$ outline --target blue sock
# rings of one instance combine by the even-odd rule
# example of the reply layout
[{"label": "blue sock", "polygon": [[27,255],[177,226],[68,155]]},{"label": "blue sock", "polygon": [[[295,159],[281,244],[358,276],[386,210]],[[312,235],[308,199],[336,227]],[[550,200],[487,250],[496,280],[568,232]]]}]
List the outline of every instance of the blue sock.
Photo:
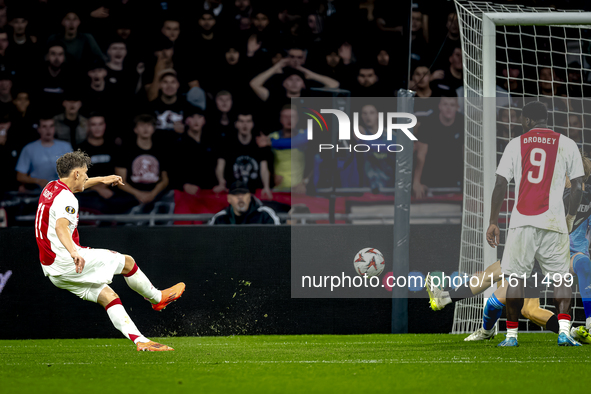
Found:
[{"label": "blue sock", "polygon": [[487,303],[484,309],[483,318],[483,328],[486,330],[491,330],[501,316],[504,305],[497,298],[494,294],[487,300]]},{"label": "blue sock", "polygon": [[574,257],[573,264],[573,271],[578,275],[579,290],[581,294],[582,299],[586,318],[591,318],[591,261],[588,256],[580,254]]}]

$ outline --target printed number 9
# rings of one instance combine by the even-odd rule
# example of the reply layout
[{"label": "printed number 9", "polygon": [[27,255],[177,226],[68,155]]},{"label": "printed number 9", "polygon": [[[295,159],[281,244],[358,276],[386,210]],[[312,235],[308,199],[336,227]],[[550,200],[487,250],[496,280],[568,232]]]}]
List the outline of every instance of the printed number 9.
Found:
[{"label": "printed number 9", "polygon": [[[533,178],[533,171],[528,171],[528,181],[533,184],[537,184],[541,182],[544,174],[545,165],[546,153],[543,149],[538,148],[534,148],[530,154],[530,162],[532,166],[538,167],[538,173],[537,177]],[[540,154],[541,156],[540,160],[536,160],[536,154]]]}]

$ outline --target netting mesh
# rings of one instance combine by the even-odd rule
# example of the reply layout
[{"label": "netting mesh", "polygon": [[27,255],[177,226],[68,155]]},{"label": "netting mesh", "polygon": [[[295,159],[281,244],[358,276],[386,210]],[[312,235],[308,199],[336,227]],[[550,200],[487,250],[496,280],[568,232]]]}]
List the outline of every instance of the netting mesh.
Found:
[{"label": "netting mesh", "polygon": [[[591,108],[591,102],[583,97],[591,95],[591,41],[588,26],[535,25],[537,12],[566,12],[545,8],[533,8],[517,5],[502,5],[483,2],[465,2],[455,1],[461,33],[464,73],[465,111],[465,145],[464,204],[459,271],[470,275],[483,270],[495,261],[484,261],[484,240],[483,236],[484,220],[484,204],[490,204],[490,196],[484,196],[483,180],[493,178],[496,168],[485,168],[483,157],[484,149],[496,149],[497,164],[509,140],[522,134],[521,121],[521,109],[525,103],[535,99],[544,102],[549,110],[549,127],[573,139],[587,153],[591,152]],[[483,81],[482,51],[483,43],[482,15],[486,12],[519,13],[531,13],[531,25],[513,26],[496,26],[496,147],[484,146],[483,107],[483,85],[491,81]],[[483,300],[481,295],[456,304],[452,333],[469,333],[481,326]],[[514,185],[510,184],[508,194],[500,215],[501,241],[503,245],[508,228],[509,216],[514,204]],[[574,324],[585,321],[580,300],[575,298],[573,305]],[[552,309],[553,293],[548,290],[541,293],[541,306]],[[528,321],[528,329],[540,329]],[[498,257],[503,252],[500,247]]]}]

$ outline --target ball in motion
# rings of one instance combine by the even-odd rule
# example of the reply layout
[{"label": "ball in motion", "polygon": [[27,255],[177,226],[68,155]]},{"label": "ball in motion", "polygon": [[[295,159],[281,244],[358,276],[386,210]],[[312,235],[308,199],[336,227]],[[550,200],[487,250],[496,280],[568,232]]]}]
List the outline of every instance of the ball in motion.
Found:
[{"label": "ball in motion", "polygon": [[354,262],[354,266],[357,273],[362,276],[366,275],[366,276],[370,277],[375,276],[379,276],[383,271],[385,267],[385,262],[382,253],[378,250],[374,248],[365,248],[360,251],[355,255]]}]

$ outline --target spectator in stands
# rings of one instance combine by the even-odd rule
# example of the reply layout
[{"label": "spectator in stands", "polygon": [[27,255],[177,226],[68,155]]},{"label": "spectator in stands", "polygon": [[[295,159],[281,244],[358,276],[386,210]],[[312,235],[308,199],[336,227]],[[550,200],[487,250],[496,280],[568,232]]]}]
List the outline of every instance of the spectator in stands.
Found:
[{"label": "spectator in stands", "polygon": [[82,102],[78,93],[73,89],[65,93],[64,100],[62,103],[64,111],[54,117],[55,125],[55,138],[64,141],[69,142],[75,150],[87,137],[87,118],[79,114],[79,111],[82,105]]},{"label": "spectator in stands", "polygon": [[[502,153],[511,139],[521,135],[523,131],[521,125],[521,121],[518,117],[518,114],[516,108],[507,106],[500,109],[498,113],[497,132],[497,152]],[[497,157],[500,161],[500,156]]]},{"label": "spectator in stands", "polygon": [[224,146],[229,138],[234,136],[235,132],[234,122],[236,118],[233,109],[233,97],[231,93],[227,91],[219,91],[215,97],[215,108],[212,115],[213,120],[211,123],[212,131],[215,132],[216,146]]},{"label": "spectator in stands", "polygon": [[220,153],[220,157],[216,171],[216,177],[225,179],[227,184],[231,184],[235,181],[240,180],[252,190],[263,189],[262,193],[262,197],[268,199],[272,199],[272,195],[270,187],[270,175],[269,164],[273,159],[273,155],[269,147],[259,148],[253,135],[254,123],[252,113],[244,109],[237,112],[237,118],[235,124],[236,131],[235,138],[230,138],[228,142]]},{"label": "spectator in stands", "polygon": [[455,49],[455,48],[460,47],[460,34],[458,16],[456,12],[449,12],[446,25],[447,31],[446,37],[441,49],[437,60],[435,60],[436,63],[434,69],[436,70],[443,69],[443,70],[447,69],[447,60],[451,55]]},{"label": "spectator in stands", "polygon": [[39,81],[36,83],[36,87],[40,93],[41,105],[45,107],[48,113],[56,114],[60,112],[61,103],[63,102],[63,95],[69,84],[76,85],[76,79],[71,69],[66,66],[65,52],[65,48],[60,42],[49,42],[46,57],[46,65],[40,73]]},{"label": "spectator in stands", "polygon": [[[240,53],[240,46],[235,43],[227,43],[221,50],[222,54],[221,61],[216,70],[217,75],[223,75],[223,78],[213,78],[205,83],[201,86],[209,93],[214,95],[223,90],[231,93],[237,99],[247,100],[254,95],[248,84],[250,80],[254,75],[253,73],[252,60],[248,59],[244,60]],[[270,62],[268,60],[265,64]]]},{"label": "spectator in stands", "polygon": [[[356,155],[358,159],[363,157],[362,166],[362,171],[369,186],[374,193],[378,193],[383,188],[390,188],[394,187],[395,173],[395,154],[385,151],[382,149],[378,150],[374,147],[369,151],[360,155]],[[380,124],[379,114],[378,110],[374,104],[366,104],[361,108],[360,115],[360,123],[359,130],[361,134],[368,135],[372,135],[377,134]],[[382,143],[384,147],[389,144],[396,144],[395,140],[390,141],[386,140],[386,133],[382,133],[382,137],[371,143]],[[364,143],[364,141],[358,141]]]},{"label": "spectator in stands", "polygon": [[17,163],[18,155],[23,147],[20,143],[20,137],[16,131],[11,129],[11,121],[8,113],[6,111],[0,114],[0,167],[3,171],[0,171],[0,201],[2,198],[4,193],[8,191],[16,191],[18,188],[18,184],[16,180],[16,172],[15,168]]},{"label": "spectator in stands", "polygon": [[379,78],[376,72],[376,66],[367,64],[359,66],[356,80],[351,88],[351,95],[354,97],[391,97],[394,93],[394,89],[391,87],[384,86],[379,82]]},{"label": "spectator in stands", "polygon": [[34,141],[40,137],[36,129],[38,120],[34,113],[30,108],[29,92],[22,86],[17,85],[17,88],[13,88],[14,96],[12,113],[9,112],[11,124],[10,128],[19,136],[17,137],[21,142],[19,145],[21,149],[27,144]]},{"label": "spectator in stands", "polygon": [[[423,198],[429,188],[440,188],[461,187],[463,178],[463,149],[464,119],[458,112],[458,99],[452,95],[456,92],[449,92],[450,97],[441,97],[439,101],[439,111],[430,116],[422,121],[419,130],[416,153],[416,166],[413,178],[413,192],[417,198]],[[441,164],[445,162],[445,167],[442,171]]]},{"label": "spectator in stands", "polygon": [[184,124],[183,126],[184,113],[189,105],[184,97],[177,93],[180,87],[176,72],[172,68],[161,72],[159,79],[159,95],[157,99],[151,102],[149,107],[151,113],[156,119],[156,130],[160,132],[159,138],[163,138],[169,142],[176,140],[180,134],[184,133]]},{"label": "spectator in stands", "polygon": [[186,132],[180,136],[173,146],[173,150],[177,159],[173,161],[174,169],[171,173],[171,186],[175,189],[180,190],[195,196],[200,189],[214,189],[220,191],[225,190],[225,180],[221,185],[217,182],[215,172],[218,161],[218,153],[215,149],[216,146],[223,147],[223,145],[215,145],[216,138],[207,132],[211,130],[204,131],[206,120],[205,114],[201,108],[197,107],[190,107],[185,114],[185,122],[187,126]]},{"label": "spectator in stands", "polygon": [[305,174],[306,166],[306,158],[305,145],[306,141],[303,130],[297,130],[298,117],[297,112],[292,110],[290,105],[285,105],[280,112],[280,122],[282,126],[281,130],[270,134],[269,136],[262,136],[257,137],[257,144],[262,148],[267,146],[272,147],[274,158],[274,181],[276,189],[290,190],[294,193],[299,194],[305,194],[307,190],[307,186],[313,173]]},{"label": "spectator in stands", "polygon": [[323,69],[323,73],[329,77],[341,82],[348,81],[353,79],[352,73],[354,72],[352,64],[352,46],[346,42],[339,47],[330,45],[325,48],[325,62],[322,68]]},{"label": "spectator in stands", "polygon": [[433,84],[437,86],[437,88],[443,91],[454,91],[457,96],[457,91],[463,84],[463,73],[462,52],[460,47],[456,47],[449,57],[449,64],[442,74],[439,70],[434,73],[434,77]]},{"label": "spectator in stands", "polygon": [[251,19],[252,23],[252,27],[248,34],[246,54],[248,58],[253,58],[255,64],[268,64],[270,53],[273,48],[277,46],[277,37],[274,31],[270,25],[270,13],[266,9],[258,8],[253,11]]},{"label": "spectator in stands", "polygon": [[13,99],[12,94],[12,89],[13,85],[12,81],[13,77],[10,72],[6,71],[0,71],[0,106],[8,110],[12,107],[12,103]]},{"label": "spectator in stands", "polygon": [[[23,149],[18,159],[16,168],[17,174],[16,180],[22,184],[27,189],[31,189],[41,191],[49,181],[59,179],[55,164],[57,159],[64,154],[72,151],[72,146],[66,142],[54,139],[55,131],[54,120],[52,116],[48,116],[39,118],[38,131],[40,137],[37,141],[27,144]],[[22,188],[18,190],[26,190]]]},{"label": "spectator in stands", "polygon": [[[263,101],[269,103],[273,113],[278,113],[283,106],[290,103],[291,98],[296,97],[301,97],[307,95],[305,91],[307,80],[314,81],[327,88],[339,88],[339,82],[331,78],[317,74],[297,64],[302,60],[298,57],[295,58],[288,58],[280,60],[279,62],[250,81],[250,86],[259,98]],[[281,87],[272,87],[269,89],[263,85],[275,74],[283,74]],[[288,64],[296,67],[287,67]]]},{"label": "spectator in stands", "polygon": [[121,176],[124,184],[118,186],[121,190],[134,197],[136,201],[144,205],[148,210],[152,203],[161,198],[169,183],[167,172],[166,153],[164,147],[154,143],[153,137],[155,130],[155,119],[150,115],[138,115],[134,121],[135,125],[134,130],[137,137],[133,143],[124,146],[115,162],[115,174]]},{"label": "spectator in stands", "polygon": [[198,20],[199,32],[195,41],[195,47],[200,48],[200,52],[203,54],[204,58],[212,58],[218,50],[218,45],[220,44],[220,40],[216,34],[216,27],[217,19],[214,13],[210,10],[205,10],[200,16]]},{"label": "spectator in stands", "polygon": [[252,9],[251,0],[234,0],[235,12],[234,19],[237,23],[237,26],[242,30],[243,23],[241,22],[245,19],[248,19],[248,27],[250,27],[250,18],[252,13]]},{"label": "spectator in stands", "polygon": [[382,46],[378,46],[376,52],[376,62],[374,66],[374,69],[377,75],[380,84],[386,92],[390,91],[394,96],[394,92],[402,86],[404,78],[403,76],[404,72],[399,62],[394,61],[395,56],[391,56],[394,52],[388,48],[388,45],[383,44]]},{"label": "spectator in stands", "polygon": [[90,83],[82,98],[83,107],[82,110],[87,117],[90,112],[98,111],[108,115],[113,118],[118,118],[119,115],[123,108],[121,107],[122,101],[120,97],[112,84],[106,80],[107,74],[107,69],[102,59],[98,59],[90,63],[87,74]]},{"label": "spectator in stands", "polygon": [[4,71],[5,70],[13,71],[13,67],[12,63],[9,58],[10,53],[9,53],[8,49],[10,42],[8,37],[8,33],[2,28],[0,28],[0,70]]},{"label": "spectator in stands", "polygon": [[571,113],[572,114],[568,114],[568,118],[566,122],[562,126],[567,128],[567,136],[576,142],[580,147],[583,142],[583,125],[582,120],[580,115],[575,114]]},{"label": "spectator in stands", "polygon": [[28,23],[28,19],[22,7],[15,10],[11,9],[10,14],[9,24],[12,30],[12,34],[8,38],[9,42],[9,46],[7,50],[8,55],[11,59],[11,62],[18,76],[29,75],[33,72],[35,63],[40,55],[38,51],[37,37],[29,35],[27,29]]},{"label": "spectator in stands", "polygon": [[87,33],[81,33],[78,31],[81,21],[77,12],[73,10],[67,10],[62,20],[63,33],[52,35],[49,40],[51,42],[55,41],[59,42],[65,47],[66,53],[73,66],[79,67],[83,67],[96,59],[105,60],[104,55],[93,36]]},{"label": "spectator in stands", "polygon": [[[183,78],[187,80],[190,88],[195,87],[200,87],[207,91],[211,90],[215,83],[210,76],[213,75],[219,75],[217,68],[220,62],[215,60],[220,58],[221,50],[223,43],[223,37],[217,33],[217,26],[216,17],[211,10],[204,10],[197,21],[198,31],[191,41],[187,43],[183,46],[184,56],[182,56],[182,62],[176,62],[176,69]],[[200,59],[208,59],[207,61],[195,62],[194,57],[197,52]]]},{"label": "spectator in stands", "polygon": [[424,16],[420,9],[418,8],[412,10],[411,23],[412,38],[411,49],[411,61],[428,62],[429,60],[429,47],[426,35],[424,29]]},{"label": "spectator in stands", "polygon": [[7,18],[7,7],[3,4],[0,8],[0,28],[5,28],[7,24],[8,19]]},{"label": "spectator in stands", "polygon": [[161,35],[155,40],[153,56],[154,56],[146,66],[147,70],[143,73],[142,77],[147,82],[152,81],[145,86],[148,100],[153,101],[158,97],[160,85],[160,75],[166,70],[175,70],[175,63],[173,62],[175,54],[173,43],[165,36]]},{"label": "spectator in stands", "polygon": [[554,69],[550,67],[539,67],[539,74],[538,78],[539,93],[540,95],[549,96],[553,96],[557,95],[558,89],[563,85],[557,82],[560,82]]},{"label": "spectator in stands", "polygon": [[161,30],[161,33],[169,39],[174,43],[176,42],[179,37],[181,31],[180,27],[180,23],[178,20],[171,18],[166,18],[163,22]]},{"label": "spectator in stands", "polygon": [[522,74],[521,66],[509,63],[507,67],[503,67],[501,73],[503,77],[500,79],[500,83],[497,83],[497,86],[501,87],[504,91],[509,92],[512,97],[521,97],[523,93]]},{"label": "spectator in stands", "polygon": [[127,56],[127,47],[125,41],[118,36],[116,36],[111,39],[107,49],[108,62],[106,64],[106,72],[107,70],[106,80],[123,99],[130,99],[134,94],[142,89],[140,75],[137,71],[130,68],[124,62]]},{"label": "spectator in stands", "polygon": [[[78,146],[81,150],[88,154],[91,160],[92,166],[88,169],[89,177],[98,176],[102,174],[111,174],[115,173],[115,146],[111,140],[105,138],[106,125],[105,116],[100,113],[95,112],[90,114],[88,121],[88,137]],[[115,191],[109,186],[102,184],[98,184],[81,195],[81,205],[85,208],[94,208],[96,211],[104,213],[123,211],[117,209],[116,204],[109,204],[117,199],[110,200],[115,196]]]},{"label": "spectator in stands", "polygon": [[272,224],[279,225],[280,221],[275,212],[269,207],[265,206],[254,196],[248,186],[241,181],[235,181],[230,187],[227,198],[230,205],[225,209],[219,212],[207,223],[211,225],[228,224]]},{"label": "spectator in stands", "polygon": [[434,112],[433,97],[437,97],[440,95],[440,91],[434,86],[430,82],[431,73],[427,65],[420,63],[416,65],[411,77],[410,89],[416,92],[416,95],[414,111],[415,115],[420,118],[428,116]]},{"label": "spectator in stands", "polygon": [[569,64],[567,70],[567,82],[566,86],[562,85],[558,90],[558,95],[562,96],[575,97],[588,97],[588,94],[583,93],[588,93],[589,89],[587,84],[583,85],[581,84],[583,71],[579,62],[575,61],[570,63]]}]

